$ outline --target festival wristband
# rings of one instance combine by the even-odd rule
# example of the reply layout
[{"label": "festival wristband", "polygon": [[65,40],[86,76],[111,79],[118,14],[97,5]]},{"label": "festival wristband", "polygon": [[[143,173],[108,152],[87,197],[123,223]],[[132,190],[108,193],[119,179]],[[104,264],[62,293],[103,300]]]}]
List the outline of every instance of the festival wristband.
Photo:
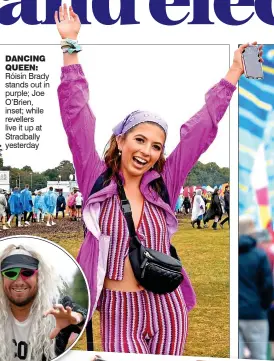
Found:
[{"label": "festival wristband", "polygon": [[69,48],[68,46],[64,46],[60,48],[62,49],[63,53],[67,53]]},{"label": "festival wristband", "polygon": [[77,40],[73,40],[68,38],[61,40],[61,47],[64,53],[67,52],[70,54],[74,53],[75,52],[80,52],[82,49],[83,48],[79,45]]}]

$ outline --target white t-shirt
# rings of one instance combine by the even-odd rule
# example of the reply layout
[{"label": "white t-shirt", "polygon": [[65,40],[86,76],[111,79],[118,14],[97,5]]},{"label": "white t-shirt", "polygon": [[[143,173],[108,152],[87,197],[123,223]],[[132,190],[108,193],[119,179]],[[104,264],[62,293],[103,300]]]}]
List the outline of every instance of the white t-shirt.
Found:
[{"label": "white t-shirt", "polygon": [[80,195],[79,194],[76,198],[76,205],[78,206],[82,206],[82,196]]},{"label": "white t-shirt", "polygon": [[25,320],[26,321],[20,322],[10,313],[11,328],[12,334],[12,340],[14,348],[14,361],[25,360],[27,357],[28,352],[29,348],[29,337],[32,320],[32,317],[30,316]]},{"label": "white t-shirt", "polygon": [[4,194],[0,194],[0,216],[5,216],[5,207],[7,206],[7,202]]}]

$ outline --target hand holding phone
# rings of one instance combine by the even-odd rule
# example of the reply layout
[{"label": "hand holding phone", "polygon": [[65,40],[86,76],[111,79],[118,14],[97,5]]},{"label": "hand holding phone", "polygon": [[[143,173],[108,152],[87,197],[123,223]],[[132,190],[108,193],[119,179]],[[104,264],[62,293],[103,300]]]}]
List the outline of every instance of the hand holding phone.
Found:
[{"label": "hand holding phone", "polygon": [[242,55],[242,60],[244,69],[244,73],[247,78],[252,79],[263,79],[263,75],[262,64],[260,60],[260,50],[258,45],[249,45],[243,50]]},{"label": "hand holding phone", "polygon": [[[262,68],[261,64],[263,61],[262,55],[263,55],[262,45],[257,46],[257,43],[256,41],[251,44],[246,43],[239,46],[239,47],[234,53],[232,65],[230,66],[229,70],[224,79],[225,79],[231,83],[231,84],[236,85],[238,82],[240,77],[245,73],[248,78],[250,76],[256,79],[258,75],[259,77],[257,78],[262,78],[263,76]],[[256,54],[258,56],[254,56],[255,52],[254,51],[252,60],[253,59],[256,68],[256,70],[259,65],[259,74],[250,74],[250,72],[246,72],[246,68],[244,65],[245,61],[242,56],[246,53],[246,49],[250,47],[250,46],[254,46],[256,45],[257,47]],[[247,55],[249,54],[250,50],[248,50]]]}]

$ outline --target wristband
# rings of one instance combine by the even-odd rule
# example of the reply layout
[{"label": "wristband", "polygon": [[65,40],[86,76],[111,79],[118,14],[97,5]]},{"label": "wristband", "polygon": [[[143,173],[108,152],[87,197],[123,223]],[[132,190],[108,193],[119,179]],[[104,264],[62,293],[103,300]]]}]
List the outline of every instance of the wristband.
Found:
[{"label": "wristband", "polygon": [[80,52],[82,49],[83,48],[79,45],[77,40],[73,40],[68,38],[61,40],[61,48],[63,51],[63,53],[68,52],[70,54],[74,53],[75,52]]},{"label": "wristband", "polygon": [[69,48],[68,46],[64,46],[60,48],[62,49],[63,53],[67,53]]}]

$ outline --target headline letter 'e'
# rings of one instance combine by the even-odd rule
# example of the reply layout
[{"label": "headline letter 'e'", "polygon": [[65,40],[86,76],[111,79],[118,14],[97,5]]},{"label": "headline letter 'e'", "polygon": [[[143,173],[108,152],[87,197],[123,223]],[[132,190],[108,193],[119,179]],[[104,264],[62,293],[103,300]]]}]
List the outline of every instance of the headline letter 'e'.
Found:
[{"label": "headline letter 'e'", "polygon": [[159,23],[163,25],[167,25],[169,26],[176,25],[181,23],[188,17],[189,13],[189,11],[182,19],[178,20],[170,20],[167,14],[167,7],[170,6],[190,6],[190,0],[174,0],[172,4],[168,4],[167,5],[166,0],[150,0],[150,6],[149,4],[151,16]]},{"label": "headline letter 'e'", "polygon": [[239,0],[237,4],[231,4],[231,0],[215,0],[214,4],[214,8],[216,16],[224,23],[228,25],[241,25],[246,23],[253,17],[254,13],[254,12],[247,18],[243,20],[238,20],[234,19],[231,12],[231,8],[232,6],[237,7],[245,7],[250,6],[254,7],[254,0]]}]

